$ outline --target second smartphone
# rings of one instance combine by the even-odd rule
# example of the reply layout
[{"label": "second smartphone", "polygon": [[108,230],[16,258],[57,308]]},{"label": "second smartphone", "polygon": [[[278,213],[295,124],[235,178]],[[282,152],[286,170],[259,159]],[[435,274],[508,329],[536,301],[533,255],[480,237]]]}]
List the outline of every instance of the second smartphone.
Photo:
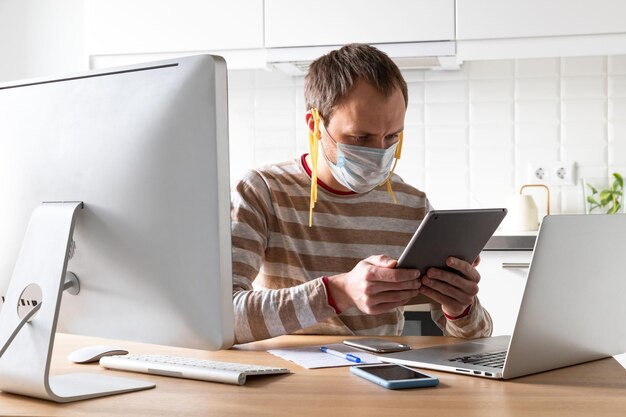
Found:
[{"label": "second smartphone", "polygon": [[418,372],[406,366],[394,364],[373,364],[369,365],[354,366],[350,367],[350,371],[354,374],[366,379],[388,389],[401,389],[406,388],[429,387],[436,386],[439,382],[438,378]]},{"label": "second smartphone", "polygon": [[410,346],[388,340],[381,339],[375,338],[361,338],[359,339],[348,339],[343,341],[344,344],[353,347],[377,353],[387,353],[403,351],[412,349]]}]

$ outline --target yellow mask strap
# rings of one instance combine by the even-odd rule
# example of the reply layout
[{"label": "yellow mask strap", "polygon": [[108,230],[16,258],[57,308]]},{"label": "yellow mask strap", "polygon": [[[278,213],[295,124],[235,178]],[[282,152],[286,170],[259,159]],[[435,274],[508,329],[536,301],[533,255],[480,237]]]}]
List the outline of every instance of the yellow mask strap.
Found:
[{"label": "yellow mask strap", "polygon": [[399,137],[398,146],[396,147],[395,158],[394,163],[390,172],[387,178],[383,183],[387,183],[387,190],[395,204],[397,204],[397,200],[394,193],[392,189],[391,182],[390,180],[392,176],[398,161],[400,159],[401,155],[403,140],[403,132],[399,132]]},{"label": "yellow mask strap", "polygon": [[320,122],[319,111],[315,107],[310,109],[314,122],[314,128],[312,133],[309,129],[309,142],[311,161],[312,166],[310,202],[309,221],[309,227],[312,227],[312,217],[313,209],[317,200],[317,172],[319,141],[321,138],[320,129]]}]

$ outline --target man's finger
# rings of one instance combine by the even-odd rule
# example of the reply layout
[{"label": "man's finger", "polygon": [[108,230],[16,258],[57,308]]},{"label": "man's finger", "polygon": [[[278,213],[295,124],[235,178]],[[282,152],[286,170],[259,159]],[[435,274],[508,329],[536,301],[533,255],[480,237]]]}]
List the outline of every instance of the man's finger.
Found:
[{"label": "man's finger", "polygon": [[374,272],[373,280],[379,281],[390,282],[400,282],[413,280],[419,278],[421,275],[419,270],[415,269],[411,269],[397,268],[393,269],[383,268],[377,268]]},{"label": "man's finger", "polygon": [[445,282],[425,277],[422,281],[424,287],[428,287],[452,299],[458,303],[464,305],[471,303],[474,295],[473,291],[466,292],[461,290],[456,287],[449,284]]},{"label": "man's finger", "polygon": [[455,300],[431,288],[424,285],[420,290],[420,294],[421,293],[445,307],[449,310],[459,309],[463,306]]},{"label": "man's finger", "polygon": [[425,276],[433,280],[444,282],[452,286],[457,288],[463,292],[468,294],[475,295],[479,291],[477,283],[457,274],[453,272],[448,271],[435,268],[430,268]]},{"label": "man's finger", "polygon": [[421,286],[421,280],[417,279],[402,281],[398,282],[394,282],[378,281],[371,284],[372,293],[376,293],[388,291],[411,290],[418,290]]},{"label": "man's finger", "polygon": [[397,261],[385,255],[375,255],[368,257],[365,261],[375,266],[383,268],[395,268]]},{"label": "man's finger", "polygon": [[403,290],[399,291],[387,291],[379,293],[371,297],[370,306],[389,303],[400,303],[404,300],[408,298],[413,298],[419,294],[419,290]]},{"label": "man's finger", "polygon": [[479,282],[481,277],[477,270],[469,263],[454,257],[450,257],[446,259],[446,264],[447,266],[456,270],[460,272],[464,276],[468,279],[475,282]]}]

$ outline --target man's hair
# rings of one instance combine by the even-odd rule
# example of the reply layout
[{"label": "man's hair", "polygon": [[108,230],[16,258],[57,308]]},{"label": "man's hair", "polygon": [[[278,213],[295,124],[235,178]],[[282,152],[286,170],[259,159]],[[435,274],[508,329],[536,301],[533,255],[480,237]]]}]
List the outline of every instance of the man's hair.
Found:
[{"label": "man's hair", "polygon": [[373,86],[386,97],[392,95],[396,88],[400,89],[404,97],[406,107],[408,100],[407,85],[397,65],[383,52],[369,45],[355,43],[346,45],[323,56],[312,62],[304,81],[304,91],[307,110],[314,107],[318,109],[322,119],[328,123],[333,112],[341,100],[362,80]]}]

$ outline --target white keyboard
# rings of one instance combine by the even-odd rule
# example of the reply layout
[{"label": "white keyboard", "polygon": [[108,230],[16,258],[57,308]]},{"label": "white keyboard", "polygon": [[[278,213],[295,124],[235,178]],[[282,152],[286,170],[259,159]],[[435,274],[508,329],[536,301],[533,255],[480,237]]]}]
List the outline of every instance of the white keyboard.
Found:
[{"label": "white keyboard", "polygon": [[247,375],[261,375],[289,373],[289,369],[236,363],[204,360],[182,357],[159,355],[116,355],[101,358],[99,364],[106,368],[166,376],[240,385],[245,384]]}]

